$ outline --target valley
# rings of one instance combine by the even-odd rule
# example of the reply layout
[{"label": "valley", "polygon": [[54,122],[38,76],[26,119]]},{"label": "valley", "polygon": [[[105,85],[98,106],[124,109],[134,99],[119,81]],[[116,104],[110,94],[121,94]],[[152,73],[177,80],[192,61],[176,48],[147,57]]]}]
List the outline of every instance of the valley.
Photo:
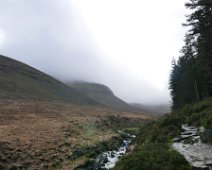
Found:
[{"label": "valley", "polygon": [[133,128],[151,119],[151,117],[136,113],[122,112],[102,107],[86,106],[81,106],[68,103],[56,102],[41,102],[13,101],[9,101],[1,102],[0,107],[0,169],[69,169],[73,169],[87,162],[93,156],[108,149],[112,149],[118,146],[122,141],[118,132],[117,129],[123,130],[129,128]]},{"label": "valley", "polygon": [[[140,104],[129,104],[115,96],[110,88],[101,84],[84,82],[66,83],[60,81],[36,69],[18,61],[0,55],[0,166],[0,170],[90,170],[110,168],[117,170],[129,169],[132,170],[144,169],[171,170],[190,170],[193,168],[183,155],[184,151],[172,148],[173,140],[175,137],[179,136],[182,130],[181,125],[186,124],[197,127],[205,127],[207,134],[203,133],[199,135],[204,143],[208,143],[207,146],[211,146],[211,98],[192,105],[187,105],[182,109],[174,111],[170,114],[163,114],[168,111],[168,106],[154,106],[146,107]],[[207,152],[203,152],[198,155],[206,155],[207,161],[204,168],[209,169],[211,159],[208,160]],[[192,150],[198,150],[197,146]]]},{"label": "valley", "polygon": [[0,56],[0,169],[5,170],[11,170],[60,169],[77,169],[78,167],[87,165],[90,161],[95,159],[100,153],[118,148],[123,141],[124,137],[117,130],[131,130],[132,132],[139,131],[139,126],[151,120],[154,117],[144,113],[139,109],[128,104],[115,96],[110,88],[104,85],[93,83],[80,83],[76,84],[64,83],[28,65],[4,56]]},{"label": "valley", "polygon": [[148,1],[123,1],[119,0],[107,1],[96,0],[92,1],[68,0],[0,0],[0,170],[156,170],[212,170],[212,4],[212,0]]}]

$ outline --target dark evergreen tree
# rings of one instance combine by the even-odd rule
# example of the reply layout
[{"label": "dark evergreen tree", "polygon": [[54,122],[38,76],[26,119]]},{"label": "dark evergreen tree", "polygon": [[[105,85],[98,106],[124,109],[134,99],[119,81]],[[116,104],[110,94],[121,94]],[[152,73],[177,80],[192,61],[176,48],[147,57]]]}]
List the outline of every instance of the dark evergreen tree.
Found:
[{"label": "dark evergreen tree", "polygon": [[187,25],[191,27],[189,33],[196,42],[197,59],[200,71],[202,74],[203,79],[202,80],[202,85],[201,94],[203,98],[205,97],[212,96],[212,0],[190,0],[190,2],[186,4],[186,7],[194,11],[191,15],[187,16]]},{"label": "dark evergreen tree", "polygon": [[181,51],[181,56],[178,61],[172,64],[172,71],[170,77],[170,87],[173,104],[173,109],[180,108],[186,104],[196,102],[212,95],[212,0],[190,0],[189,3],[186,3],[186,7],[193,11],[191,14],[187,16],[187,24],[184,25],[191,27],[186,36],[185,44]]},{"label": "dark evergreen tree", "polygon": [[173,61],[172,68],[173,66],[172,71],[170,77],[170,87],[173,104],[172,108],[175,109],[179,108],[186,104],[195,102],[200,100],[198,79],[197,72],[197,71],[195,51],[195,43],[192,42],[192,40],[189,35],[186,35],[185,44],[181,51],[182,56],[178,59],[177,63]]},{"label": "dark evergreen tree", "polygon": [[178,89],[178,85],[180,78],[179,68],[178,65],[177,65],[175,60],[173,58],[172,65],[172,70],[170,75],[170,79],[169,88],[170,89],[173,103],[172,104],[172,109],[174,109],[174,110],[180,107],[180,102],[179,98],[180,96],[178,92],[179,91]]}]

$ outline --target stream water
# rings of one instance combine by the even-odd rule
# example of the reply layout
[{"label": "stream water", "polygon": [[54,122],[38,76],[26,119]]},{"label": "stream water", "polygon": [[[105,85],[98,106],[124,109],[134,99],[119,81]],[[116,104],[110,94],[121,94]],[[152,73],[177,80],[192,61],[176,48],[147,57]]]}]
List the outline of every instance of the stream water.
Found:
[{"label": "stream water", "polygon": [[182,130],[183,130],[179,136],[177,138],[173,139],[174,143],[173,144],[173,148],[182,154],[191,165],[196,168],[203,169],[207,169],[211,170],[212,168],[212,145],[208,144],[202,143],[199,133],[201,131],[204,131],[204,128],[200,128],[200,131],[196,128],[191,126],[183,125],[182,126]]},{"label": "stream water", "polygon": [[131,135],[127,133],[121,131],[117,131],[121,134],[126,137],[125,141],[124,139],[122,144],[117,150],[107,151],[102,153],[96,158],[95,162],[94,169],[109,169],[114,167],[118,161],[126,152],[129,146],[133,139],[133,138],[137,137],[135,135]]}]

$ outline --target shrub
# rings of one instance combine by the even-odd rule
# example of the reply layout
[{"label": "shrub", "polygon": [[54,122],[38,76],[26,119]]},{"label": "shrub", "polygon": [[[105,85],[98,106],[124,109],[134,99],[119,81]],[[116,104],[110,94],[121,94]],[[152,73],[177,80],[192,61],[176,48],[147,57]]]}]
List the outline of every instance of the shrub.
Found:
[{"label": "shrub", "polygon": [[169,149],[168,145],[164,144],[154,143],[150,143],[141,146],[136,149],[135,152],[131,153],[128,157],[124,157],[117,165],[113,170],[164,170],[190,170],[192,169],[188,164],[184,157],[182,156],[177,152],[171,149]]}]

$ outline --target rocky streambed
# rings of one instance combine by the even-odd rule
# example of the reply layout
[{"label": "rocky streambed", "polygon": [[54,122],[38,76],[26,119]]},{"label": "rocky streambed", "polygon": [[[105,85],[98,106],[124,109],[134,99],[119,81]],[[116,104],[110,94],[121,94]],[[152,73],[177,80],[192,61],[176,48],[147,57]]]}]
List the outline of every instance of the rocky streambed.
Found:
[{"label": "rocky streambed", "polygon": [[118,161],[126,152],[129,146],[133,139],[133,138],[137,137],[135,135],[131,135],[127,133],[120,131],[118,131],[119,133],[125,137],[122,144],[117,150],[107,151],[104,152],[99,155],[98,156],[95,161],[93,169],[109,169],[114,167]]},{"label": "rocky streambed", "polygon": [[212,145],[204,143],[201,141],[200,134],[204,132],[205,130],[203,127],[198,129],[195,127],[184,125],[182,125],[182,131],[180,135],[177,138],[173,139],[173,148],[182,154],[191,165],[196,168],[200,169],[211,170],[212,168]]},{"label": "rocky streambed", "polygon": [[[91,156],[89,160],[83,164],[76,167],[75,170],[94,170],[109,169],[114,167],[118,161],[127,151],[132,141],[136,136],[134,135],[129,134],[119,130],[117,131],[120,135],[119,137],[107,143],[103,143],[98,146],[95,148],[91,148],[84,150],[85,151],[81,154],[72,154],[70,158],[70,160],[74,160],[83,156],[84,155],[89,155]],[[107,144],[112,145],[110,148]],[[75,153],[77,150],[74,152]]]}]

